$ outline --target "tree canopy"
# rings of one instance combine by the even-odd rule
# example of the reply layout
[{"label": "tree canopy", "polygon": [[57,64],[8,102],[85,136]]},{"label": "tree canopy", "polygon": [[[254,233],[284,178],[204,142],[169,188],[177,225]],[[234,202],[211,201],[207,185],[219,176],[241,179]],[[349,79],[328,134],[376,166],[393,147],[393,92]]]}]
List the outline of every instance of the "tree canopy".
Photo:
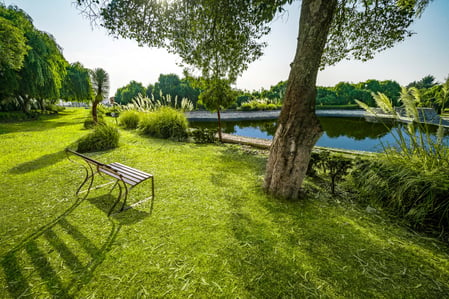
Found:
[{"label": "tree canopy", "polygon": [[[63,55],[61,48],[51,34],[41,31],[35,28],[30,17],[22,10],[14,5],[7,8],[2,4],[0,4],[0,35],[5,34],[8,38],[1,40],[2,54],[0,72],[0,101],[6,101],[9,99],[13,99],[19,104],[21,109],[27,113],[30,108],[30,104],[33,99],[39,101],[42,110],[44,108],[44,100],[49,100],[54,101],[59,98],[63,80],[66,73],[66,67],[68,64]],[[5,43],[5,56],[3,56],[4,43]]]},{"label": "tree canopy", "polygon": [[93,96],[92,86],[91,84],[89,70],[83,66],[80,62],[76,62],[69,65],[66,69],[67,73],[65,77],[63,82],[63,86],[61,92],[61,97],[67,100],[80,102],[85,101],[90,101]]},{"label": "tree canopy", "polygon": [[146,88],[141,83],[134,80],[131,81],[125,86],[118,88],[115,94],[114,99],[116,103],[120,104],[125,105],[129,103],[136,97],[140,94],[140,95],[144,96],[146,92]]},{"label": "tree canopy", "polygon": [[[360,0],[302,0],[297,49],[291,68],[284,100],[284,106],[279,119],[279,124],[270,153],[265,181],[265,188],[269,193],[286,198],[297,198],[305,175],[312,148],[320,136],[322,131],[314,111],[316,94],[316,79],[319,68],[347,58],[366,60],[372,58],[376,52],[387,49],[413,33],[408,28],[416,16],[420,15],[430,0],[378,0],[374,1]],[[211,77],[235,79],[251,62],[261,56],[264,43],[259,39],[269,32],[269,24],[278,12],[283,10],[282,6],[293,0],[190,0],[168,1],[116,0],[112,1],[90,0],[77,0],[78,4],[90,15],[95,18],[114,35],[137,40],[141,44],[159,47],[164,47],[180,56],[184,63],[200,71],[204,77]]]}]

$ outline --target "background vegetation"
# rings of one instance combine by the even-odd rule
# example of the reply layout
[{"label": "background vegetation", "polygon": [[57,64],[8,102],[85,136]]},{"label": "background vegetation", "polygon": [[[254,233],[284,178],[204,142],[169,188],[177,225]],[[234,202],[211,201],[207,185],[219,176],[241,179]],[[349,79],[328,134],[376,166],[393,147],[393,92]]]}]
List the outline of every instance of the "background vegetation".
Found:
[{"label": "background vegetation", "polygon": [[[65,148],[90,132],[83,129],[82,123],[89,110],[71,108],[57,115],[43,116],[41,120],[21,123],[0,124],[0,170],[3,187],[0,191],[0,201],[3,211],[0,222],[0,298],[33,297],[187,297],[208,298],[212,297],[269,298],[292,297],[388,297],[441,298],[449,292],[449,252],[446,245],[435,239],[420,235],[389,220],[380,211],[352,201],[351,194],[343,192],[343,183],[337,183],[336,196],[329,195],[330,186],[326,178],[307,179],[305,200],[298,202],[286,202],[266,196],[260,189],[267,156],[262,152],[236,146],[198,145],[139,136],[135,131],[120,130],[121,137],[118,149],[87,154],[103,163],[120,162],[155,175],[156,195],[152,211],[150,202],[110,217],[106,215],[117,193],[109,194],[107,189],[93,190],[87,199],[77,199],[74,194],[84,175],[82,167],[69,161],[64,152]],[[130,205],[148,194],[149,185],[141,185],[131,192]]]}]

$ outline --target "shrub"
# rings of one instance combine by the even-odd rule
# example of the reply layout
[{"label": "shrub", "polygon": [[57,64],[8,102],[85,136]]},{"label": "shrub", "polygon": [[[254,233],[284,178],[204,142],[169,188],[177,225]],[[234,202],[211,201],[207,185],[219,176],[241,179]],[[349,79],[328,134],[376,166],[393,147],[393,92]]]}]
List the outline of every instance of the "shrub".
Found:
[{"label": "shrub", "polygon": [[110,149],[118,147],[119,139],[120,136],[117,128],[103,124],[95,126],[93,131],[87,135],[83,137],[78,140],[78,144],[77,151],[83,153],[81,152],[100,151]]},{"label": "shrub", "polygon": [[53,104],[47,104],[45,108],[48,111],[52,113],[58,113],[64,111],[65,109],[64,107]]},{"label": "shrub", "polygon": [[118,120],[120,125],[121,125],[126,129],[136,129],[138,126],[140,118],[139,113],[135,111],[129,110],[131,111],[125,111],[121,113]]},{"label": "shrub", "polygon": [[161,107],[153,112],[148,113],[143,117],[139,123],[138,128],[139,132],[143,134],[155,137],[167,139],[184,140],[187,138],[187,133],[188,123],[185,115],[181,112],[169,107]]},{"label": "shrub", "polygon": [[[88,118],[85,119],[84,124],[84,128],[87,129],[91,129],[95,127],[95,123],[92,118],[92,117],[91,113]],[[98,125],[104,125],[105,123],[103,116],[103,114],[98,114],[97,117],[98,121]]]},{"label": "shrub", "polygon": [[37,120],[39,117],[40,113],[34,111],[29,113],[17,112],[0,112],[0,122],[13,122],[20,121],[33,120]]},{"label": "shrub", "polygon": [[191,131],[190,130],[190,135],[194,140],[195,143],[201,143],[199,144],[209,143],[213,143],[216,141],[215,136],[218,130],[214,129],[200,128],[202,129],[195,129]]},{"label": "shrub", "polygon": [[[359,163],[353,176],[356,187],[360,190],[361,195],[375,205],[381,206],[393,214],[406,219],[415,227],[436,229],[446,232],[449,228],[449,174],[449,147],[442,142],[443,128],[439,127],[437,133],[437,138],[432,138],[427,125],[419,123],[419,112],[415,104],[419,98],[419,91],[413,88],[409,89],[402,88],[400,100],[404,105],[407,116],[416,122],[407,124],[407,129],[398,128],[394,133],[396,143],[395,147],[384,147],[384,152],[376,159]],[[392,102],[384,94],[373,94],[376,104],[385,112],[391,114],[395,119],[399,119],[399,114],[393,107]],[[361,106],[375,114],[369,107]],[[416,131],[416,126],[420,129]]]},{"label": "shrub", "polygon": [[431,227],[443,231],[449,229],[449,199],[447,195],[449,191],[449,172],[448,168],[438,168],[430,172],[420,169],[418,161],[406,161],[398,155],[396,161],[390,157],[383,155],[377,159],[358,163],[355,171],[353,177],[355,184],[361,195],[369,201],[371,205],[375,206],[382,207],[394,215],[405,219],[413,226],[417,228]]},{"label": "shrub", "polygon": [[85,118],[84,124],[84,128],[87,129],[92,129],[95,125],[95,124],[92,118],[87,118],[86,120]]},{"label": "shrub", "polygon": [[328,151],[324,150],[318,153],[314,152],[312,153],[311,157],[307,171],[307,175],[313,177],[317,175],[317,169],[321,169],[323,173],[328,175],[331,181],[331,190],[332,194],[335,194],[335,188],[337,181],[340,181],[348,172],[352,166],[352,160],[336,154],[332,154]]},{"label": "shrub", "polygon": [[246,111],[269,110],[274,110],[279,109],[283,106],[280,99],[255,99],[253,100],[242,103],[238,110]]}]

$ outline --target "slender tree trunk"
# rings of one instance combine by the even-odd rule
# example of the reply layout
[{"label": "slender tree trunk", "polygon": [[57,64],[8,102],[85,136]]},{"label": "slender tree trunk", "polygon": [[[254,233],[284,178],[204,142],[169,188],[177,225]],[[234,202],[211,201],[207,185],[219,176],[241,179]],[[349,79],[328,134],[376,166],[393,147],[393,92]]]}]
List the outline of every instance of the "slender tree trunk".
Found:
[{"label": "slender tree trunk", "polygon": [[100,103],[102,99],[101,95],[97,95],[95,99],[92,103],[92,117],[95,124],[98,124],[98,118],[97,107],[99,103]]},{"label": "slender tree trunk", "polygon": [[278,197],[289,199],[296,199],[300,197],[300,188],[305,177],[312,149],[322,133],[322,130],[315,112],[316,88],[316,80],[321,58],[338,0],[303,0],[301,10],[297,48],[294,60],[292,64],[282,110],[279,118],[277,131],[273,140],[267,165],[264,188],[268,193]]},{"label": "slender tree trunk", "polygon": [[218,126],[218,134],[220,143],[222,143],[222,135],[221,120],[220,110],[218,108],[217,112]]}]

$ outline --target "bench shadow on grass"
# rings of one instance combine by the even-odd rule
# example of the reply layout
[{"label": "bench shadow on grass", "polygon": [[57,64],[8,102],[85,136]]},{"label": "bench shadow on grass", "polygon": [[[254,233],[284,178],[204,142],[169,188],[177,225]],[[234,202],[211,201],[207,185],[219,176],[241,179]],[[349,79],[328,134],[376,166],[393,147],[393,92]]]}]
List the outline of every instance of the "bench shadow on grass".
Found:
[{"label": "bench shadow on grass", "polygon": [[[59,298],[73,298],[93,277],[96,268],[103,263],[123,224],[134,223],[141,220],[146,214],[142,212],[130,211],[114,218],[108,217],[108,227],[104,227],[104,238],[98,243],[99,235],[89,236],[93,232],[84,230],[72,220],[67,217],[86,199],[84,197],[76,199],[76,202],[54,220],[38,229],[6,254],[0,261],[3,270],[8,292],[12,298],[45,296],[46,291],[50,297]],[[105,196],[90,200],[92,202],[106,200]],[[37,288],[43,284],[46,290]]]},{"label": "bench shadow on grass", "polygon": [[[151,215],[152,209],[148,212],[143,211],[134,209],[133,206],[125,205],[124,210],[120,212],[119,209],[123,203],[119,202],[111,215],[112,218],[116,220],[121,224],[126,225],[130,225],[139,222],[145,218]],[[117,197],[109,193],[102,195],[96,197],[87,199],[90,203],[103,212],[104,212],[106,216],[109,212],[114,202],[116,201]],[[151,202],[151,208],[152,206],[152,200]]]}]

